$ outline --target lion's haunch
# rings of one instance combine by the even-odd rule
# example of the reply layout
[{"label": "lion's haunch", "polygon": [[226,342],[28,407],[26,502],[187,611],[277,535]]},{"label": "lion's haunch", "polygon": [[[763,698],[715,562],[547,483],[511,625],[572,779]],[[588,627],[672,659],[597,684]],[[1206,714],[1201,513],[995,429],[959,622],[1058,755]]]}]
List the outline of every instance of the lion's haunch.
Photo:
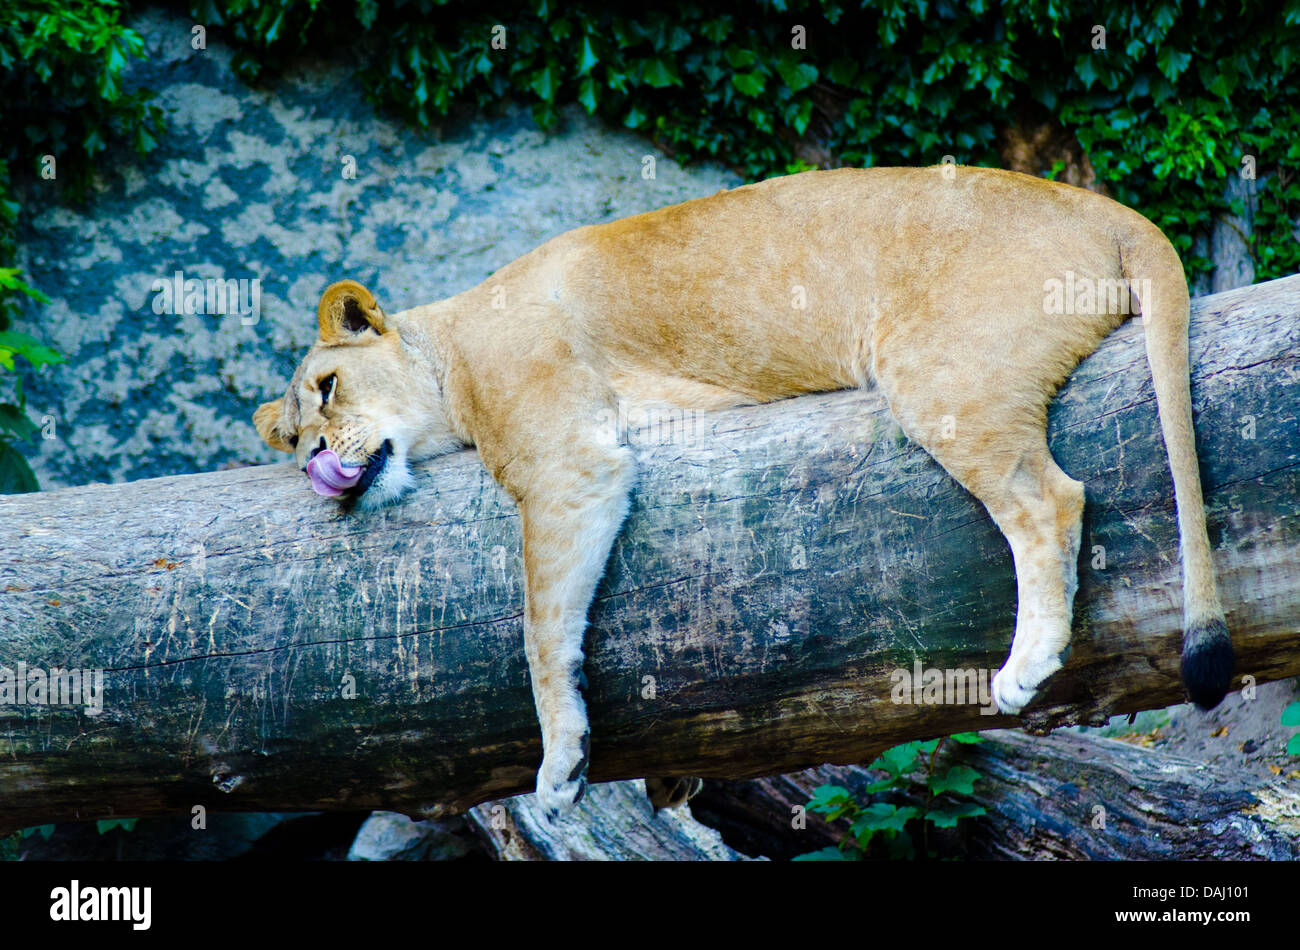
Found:
[{"label": "lion's haunch", "polygon": [[332,450],[326,449],[315,455],[308,463],[307,470],[314,491],[323,496],[336,497],[359,482],[363,471],[362,467],[351,467],[343,466],[338,457]]}]

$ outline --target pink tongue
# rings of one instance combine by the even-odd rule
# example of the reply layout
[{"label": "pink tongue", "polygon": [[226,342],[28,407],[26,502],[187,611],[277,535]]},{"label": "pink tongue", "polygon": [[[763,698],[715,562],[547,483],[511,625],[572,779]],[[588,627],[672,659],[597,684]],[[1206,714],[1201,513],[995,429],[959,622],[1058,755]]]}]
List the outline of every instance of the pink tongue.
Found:
[{"label": "pink tongue", "polygon": [[334,497],[341,495],[345,490],[355,485],[360,479],[363,471],[361,467],[344,467],[335,452],[327,449],[315,455],[308,463],[307,470],[314,491],[323,496]]}]

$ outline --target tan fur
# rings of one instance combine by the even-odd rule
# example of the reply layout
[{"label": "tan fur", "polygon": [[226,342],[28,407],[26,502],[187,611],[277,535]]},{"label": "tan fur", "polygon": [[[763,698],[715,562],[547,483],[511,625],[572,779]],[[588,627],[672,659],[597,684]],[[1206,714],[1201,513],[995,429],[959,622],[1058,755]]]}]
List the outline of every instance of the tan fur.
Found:
[{"label": "tan fur", "polygon": [[[537,793],[557,810],[581,796],[588,723],[579,687],[587,609],[627,506],[634,471],[630,453],[603,424],[617,401],[709,409],[871,384],[882,390],[902,427],[985,505],[1011,545],[1018,581],[1019,607],[1011,654],[995,681],[996,701],[1005,712],[1018,712],[1059,665],[1068,646],[1084,488],[1055,465],[1045,441],[1046,405],[1069,373],[1126,316],[1108,303],[1079,314],[1045,314],[1045,287],[1069,273],[1088,280],[1145,279],[1153,292],[1141,301],[1162,425],[1173,468],[1184,549],[1188,619],[1222,617],[1209,558],[1188,397],[1186,332],[1188,304],[1181,263],[1160,230],[1136,213],[1097,194],[1015,173],[952,166],[923,169],[835,170],[780,178],[557,237],[457,297],[389,315],[354,281],[330,286],[319,305],[321,336],[296,373],[286,398],[259,408],[254,421],[273,447],[294,450],[302,466],[322,440],[348,464],[363,464],[389,439],[393,457],[359,504],[372,507],[395,498],[406,487],[406,463],[470,444],[520,506],[526,571],[525,642],[545,746]],[[330,373],[338,378],[331,404],[322,408],[318,385]]]}]

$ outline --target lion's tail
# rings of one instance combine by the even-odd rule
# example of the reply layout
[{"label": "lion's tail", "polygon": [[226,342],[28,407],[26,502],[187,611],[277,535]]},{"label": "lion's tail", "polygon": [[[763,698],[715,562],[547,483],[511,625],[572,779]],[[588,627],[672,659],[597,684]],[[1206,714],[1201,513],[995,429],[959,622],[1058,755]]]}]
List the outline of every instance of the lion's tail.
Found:
[{"label": "lion's tail", "polygon": [[1151,369],[1161,427],[1173,478],[1181,544],[1184,596],[1184,634],[1180,672],[1189,697],[1200,707],[1208,709],[1218,705],[1230,687],[1235,658],[1217,588],[1212,561],[1196,449],[1190,397],[1188,328],[1190,317],[1190,304],[1182,265],[1176,251],[1156,226],[1141,218],[1141,224],[1121,246],[1123,271],[1142,310],[1147,357]]}]

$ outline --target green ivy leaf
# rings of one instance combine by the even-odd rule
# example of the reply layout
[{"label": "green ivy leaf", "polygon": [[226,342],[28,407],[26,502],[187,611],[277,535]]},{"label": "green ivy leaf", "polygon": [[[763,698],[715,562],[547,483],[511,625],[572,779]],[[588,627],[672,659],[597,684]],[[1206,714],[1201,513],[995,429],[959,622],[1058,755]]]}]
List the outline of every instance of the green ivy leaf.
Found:
[{"label": "green ivy leaf", "polygon": [[625,48],[638,44],[644,37],[644,32],[640,25],[634,21],[617,19],[612,22],[612,32],[616,41],[620,48]]},{"label": "green ivy leaf", "polygon": [[981,776],[977,770],[965,765],[953,765],[943,776],[933,775],[929,776],[928,783],[931,790],[936,795],[948,792],[966,795],[971,794],[974,789],[974,784]]},{"label": "green ivy leaf", "polygon": [[13,436],[22,441],[28,441],[40,430],[30,419],[21,406],[10,403],[0,404],[0,430]]},{"label": "green ivy leaf", "polygon": [[98,833],[102,834],[119,827],[126,831],[131,831],[138,820],[137,818],[128,818],[124,819],[109,819],[96,821]]},{"label": "green ivy leaf", "polygon": [[729,34],[733,25],[733,18],[729,15],[725,15],[713,20],[705,21],[699,28],[700,35],[713,44],[721,44]]},{"label": "green ivy leaf", "polygon": [[799,855],[790,860],[795,861],[853,861],[858,860],[856,853],[850,852],[833,846],[829,846],[819,850]]},{"label": "green ivy leaf", "polygon": [[582,79],[579,85],[578,101],[589,114],[594,114],[598,107],[600,86],[589,76]]},{"label": "green ivy leaf", "polygon": [[811,119],[813,105],[810,100],[803,100],[798,106],[793,116],[789,117],[788,123],[798,135],[803,135],[808,126]]},{"label": "green ivy leaf", "polygon": [[809,809],[815,809],[841,805],[852,798],[847,789],[837,785],[821,785],[815,789],[809,803]]},{"label": "green ivy leaf", "polygon": [[546,66],[534,73],[530,85],[533,90],[543,102],[549,104],[553,102],[561,83],[559,73],[553,64],[548,62]]},{"label": "green ivy leaf", "polygon": [[922,743],[914,741],[896,746],[888,749],[869,765],[867,769],[878,770],[883,769],[896,776],[912,769]]},{"label": "green ivy leaf", "polygon": [[779,74],[791,92],[797,93],[817,81],[819,74],[817,68],[812,64],[794,61],[787,57],[777,61],[776,67]]},{"label": "green ivy leaf", "polygon": [[902,776],[892,775],[874,782],[867,786],[862,790],[864,795],[871,795],[901,786],[905,784],[905,780]]},{"label": "green ivy leaf", "polygon": [[1281,723],[1283,726],[1292,727],[1300,726],[1300,700],[1289,704],[1283,711],[1281,717]]},{"label": "green ivy leaf", "polygon": [[[8,268],[0,267],[0,287],[4,290],[22,293],[44,304],[51,304],[50,298],[38,289],[27,284],[20,279],[21,271],[17,268]],[[14,208],[15,214],[17,207],[15,203]]]},{"label": "green ivy leaf", "polygon": [[37,479],[26,461],[13,445],[6,441],[0,440],[0,494],[17,494],[39,491],[39,486]]},{"label": "green ivy leaf", "polygon": [[833,822],[844,816],[858,813],[858,807],[856,802],[848,791],[841,786],[823,785],[815,789],[807,807],[809,811],[823,815],[827,822]]},{"label": "green ivy leaf", "polygon": [[954,803],[941,803],[933,806],[926,812],[925,818],[933,823],[935,827],[945,829],[955,827],[961,818],[978,817],[987,813],[983,807],[973,802],[958,802]]},{"label": "green ivy leaf", "polygon": [[1078,58],[1075,71],[1084,84],[1085,88],[1090,88],[1101,75],[1097,67],[1097,60],[1095,54],[1086,54]]},{"label": "green ivy leaf", "polygon": [[742,95],[753,97],[762,93],[765,87],[765,78],[759,73],[737,73],[732,75],[732,84]]},{"label": "green ivy leaf", "polygon": [[455,72],[450,59],[448,57],[444,48],[438,45],[433,45],[428,50],[428,62],[436,73],[443,76],[448,76]]},{"label": "green ivy leaf", "polygon": [[919,816],[919,809],[913,806],[897,806],[887,803],[877,802],[865,807],[851,825],[850,832],[856,838],[864,834],[884,831],[903,832],[907,821]]},{"label": "green ivy leaf", "polygon": [[677,74],[673,63],[660,57],[655,57],[645,61],[642,71],[642,78],[650,86],[654,88],[663,88],[674,85],[679,86],[683,84]]},{"label": "green ivy leaf", "polygon": [[729,65],[734,69],[744,69],[752,65],[757,59],[756,55],[752,50],[732,45],[725,50],[725,56]]},{"label": "green ivy leaf", "polygon": [[832,64],[828,78],[831,83],[847,87],[852,85],[858,74],[860,66],[856,60],[848,57],[837,58]]},{"label": "green ivy leaf", "polygon": [[535,103],[531,111],[535,122],[538,127],[542,129],[550,129],[556,120],[557,116],[553,103]]},{"label": "green ivy leaf", "polygon": [[551,22],[549,29],[552,39],[556,42],[561,42],[569,37],[572,32],[572,22],[566,18],[562,18]]},{"label": "green ivy leaf", "polygon": [[1192,58],[1190,53],[1179,52],[1169,47],[1162,47],[1157,56],[1157,67],[1171,82],[1176,80],[1188,67]]},{"label": "green ivy leaf", "polygon": [[584,35],[580,52],[578,64],[579,68],[577,73],[578,77],[587,76],[590,71],[599,61],[592,45],[590,36]]}]

